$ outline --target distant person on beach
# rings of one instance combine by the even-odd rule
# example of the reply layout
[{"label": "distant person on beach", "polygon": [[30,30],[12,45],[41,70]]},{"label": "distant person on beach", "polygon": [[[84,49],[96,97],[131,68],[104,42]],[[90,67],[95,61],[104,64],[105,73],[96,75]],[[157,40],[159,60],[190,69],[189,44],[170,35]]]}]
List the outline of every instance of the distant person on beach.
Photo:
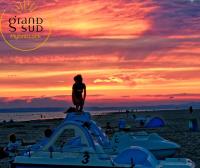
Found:
[{"label": "distant person on beach", "polygon": [[106,126],[105,130],[106,128],[105,132],[108,136],[109,135],[113,133],[114,131],[110,124],[110,122],[108,122],[107,121]]},{"label": "distant person on beach", "polygon": [[128,110],[126,110],[126,117],[128,118],[130,111]]},{"label": "distant person on beach", "polygon": [[46,138],[50,138],[53,133],[52,129],[48,128],[44,131],[44,135]]},{"label": "distant person on beach", "polygon": [[190,114],[194,113],[193,112],[193,107],[191,106],[190,105],[189,110]]},{"label": "distant person on beach", "polygon": [[86,96],[86,86],[83,82],[83,79],[81,75],[76,75],[74,78],[75,83],[74,84],[72,88],[72,99],[73,103],[76,107],[76,110],[80,112],[82,112]]}]

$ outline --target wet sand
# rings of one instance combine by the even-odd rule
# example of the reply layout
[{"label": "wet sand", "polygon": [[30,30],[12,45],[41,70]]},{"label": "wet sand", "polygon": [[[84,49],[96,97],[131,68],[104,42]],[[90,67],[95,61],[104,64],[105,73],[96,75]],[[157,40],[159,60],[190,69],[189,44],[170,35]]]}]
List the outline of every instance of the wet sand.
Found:
[{"label": "wet sand", "polygon": [[[191,114],[186,110],[177,110],[169,111],[165,110],[167,111],[137,112],[134,113],[137,116],[143,116],[147,115],[154,116],[158,116],[164,119],[166,126],[162,128],[151,129],[143,128],[137,128],[138,124],[133,121],[132,117],[133,113],[126,114],[127,113],[114,113],[105,115],[93,116],[91,117],[101,126],[105,128],[106,122],[110,122],[111,126],[115,127],[116,132],[118,130],[117,126],[120,118],[126,118],[127,124],[131,126],[131,131],[146,131],[150,133],[155,132],[165,138],[175,142],[181,145],[181,150],[177,153],[175,157],[186,157],[192,159],[195,163],[197,168],[200,168],[200,131],[195,132],[189,131],[188,124],[189,119],[194,119],[194,118],[198,119],[198,124],[200,129],[200,110],[194,110],[193,114]],[[0,123],[0,147],[6,146],[8,142],[8,138],[10,134],[15,133],[19,139],[23,139],[27,143],[35,143],[43,137],[43,133],[45,129],[50,128],[54,128],[59,125],[59,124],[64,119],[54,119],[50,120],[41,120],[21,122],[7,123]]]}]

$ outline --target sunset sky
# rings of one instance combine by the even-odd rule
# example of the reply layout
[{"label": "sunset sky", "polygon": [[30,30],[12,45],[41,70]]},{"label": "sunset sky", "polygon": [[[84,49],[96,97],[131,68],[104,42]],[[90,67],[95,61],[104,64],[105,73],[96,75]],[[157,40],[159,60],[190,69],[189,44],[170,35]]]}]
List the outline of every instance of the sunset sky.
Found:
[{"label": "sunset sky", "polygon": [[[112,0],[108,1],[100,0],[51,0],[41,1],[34,1],[38,9],[34,12],[51,21],[48,28],[52,30],[50,38],[44,46],[34,51],[24,52],[15,50],[6,45],[0,35],[0,107],[49,106],[63,106],[62,101],[66,102],[69,106],[71,103],[71,90],[73,83],[73,77],[77,74],[82,74],[87,87],[87,106],[104,105],[112,106],[137,105],[136,103],[164,104],[178,102],[200,102],[200,0]],[[5,9],[8,11],[16,0],[4,1],[6,0],[0,0],[0,12],[2,13]]]}]

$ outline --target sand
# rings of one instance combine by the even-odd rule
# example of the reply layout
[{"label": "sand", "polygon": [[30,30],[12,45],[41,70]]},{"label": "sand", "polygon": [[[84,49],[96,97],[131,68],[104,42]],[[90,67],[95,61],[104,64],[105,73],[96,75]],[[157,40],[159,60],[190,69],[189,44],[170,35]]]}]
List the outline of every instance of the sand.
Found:
[{"label": "sand", "polygon": [[[195,132],[189,131],[188,127],[188,123],[189,119],[194,119],[194,118],[198,119],[198,123],[200,128],[200,110],[194,110],[193,114],[189,114],[188,110],[177,110],[169,111],[164,111],[140,112],[133,113],[137,116],[143,115],[157,116],[161,117],[165,120],[166,126],[162,128],[151,129],[137,128],[138,124],[135,123],[132,118],[132,113],[127,114],[125,113],[114,113],[105,115],[93,116],[91,117],[101,126],[105,128],[106,122],[110,122],[111,126],[115,127],[116,132],[119,118],[126,118],[127,122],[131,127],[131,131],[142,131],[144,130],[150,133],[155,132],[165,138],[175,142],[181,145],[181,150],[177,153],[175,157],[184,157],[192,159],[195,163],[197,168],[200,168],[200,131]],[[0,147],[5,146],[8,142],[8,138],[11,133],[15,133],[19,139],[23,139],[27,143],[34,143],[41,139],[43,135],[44,130],[48,128],[54,128],[59,125],[62,119],[52,119],[50,120],[43,120],[20,122],[8,123],[4,123],[0,124]]]}]

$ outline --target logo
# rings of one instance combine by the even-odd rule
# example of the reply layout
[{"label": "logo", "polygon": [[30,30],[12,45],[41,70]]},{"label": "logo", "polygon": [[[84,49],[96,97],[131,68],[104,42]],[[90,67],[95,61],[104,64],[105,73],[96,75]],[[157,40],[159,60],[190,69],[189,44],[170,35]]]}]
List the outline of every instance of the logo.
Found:
[{"label": "logo", "polygon": [[12,9],[8,9],[3,12],[0,19],[0,32],[5,43],[12,48],[16,50],[23,51],[32,51],[37,49],[41,47],[46,43],[50,36],[51,32],[50,27],[50,23],[44,13],[39,9],[35,3],[30,0],[22,0],[24,1],[15,2],[17,3],[13,5]]}]

